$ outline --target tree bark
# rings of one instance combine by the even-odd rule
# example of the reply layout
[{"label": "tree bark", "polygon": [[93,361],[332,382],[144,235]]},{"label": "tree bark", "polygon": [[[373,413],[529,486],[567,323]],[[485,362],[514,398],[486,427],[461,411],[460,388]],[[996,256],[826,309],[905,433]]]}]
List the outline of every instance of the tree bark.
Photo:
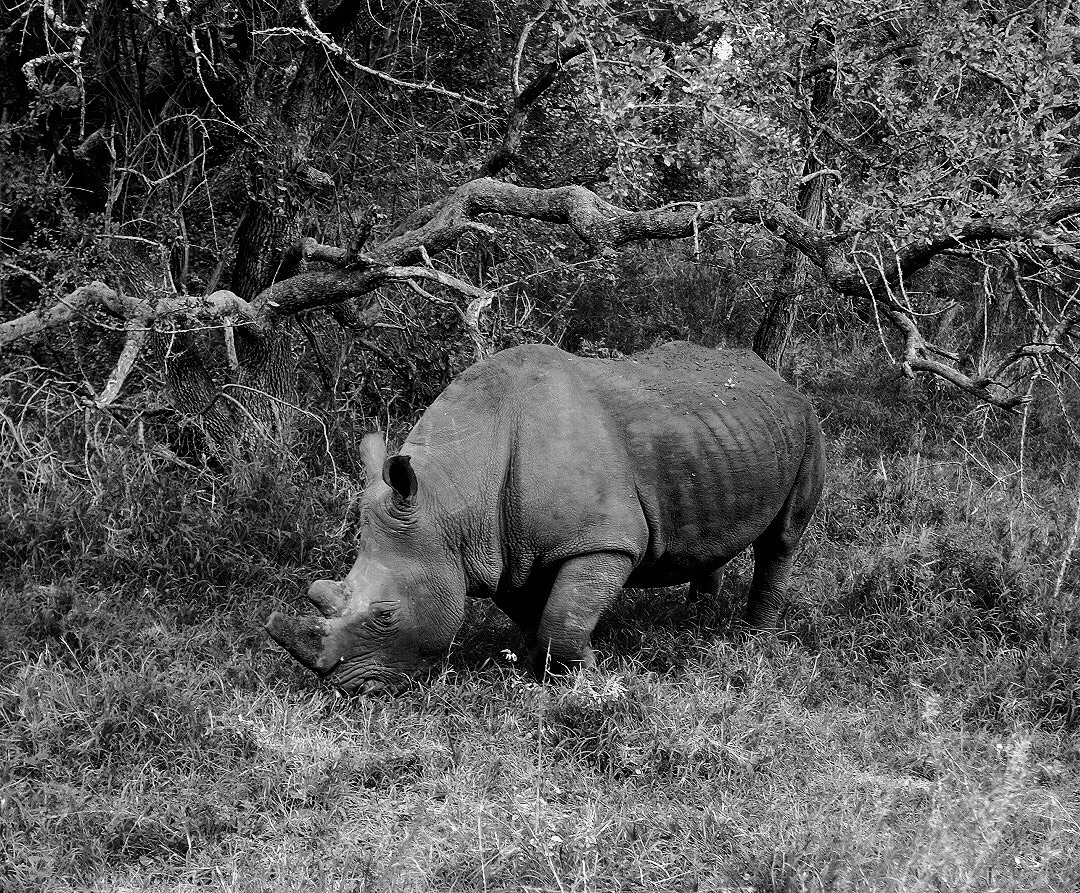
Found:
[{"label": "tree bark", "polygon": [[[754,338],[753,349],[776,370],[780,369],[788,343],[792,334],[808,277],[809,261],[805,255],[789,243],[784,250],[780,270],[769,302]],[[836,67],[820,65],[820,72],[814,81],[804,122],[803,137],[806,154],[797,199],[796,210],[800,218],[819,230],[823,230],[828,174],[815,150],[816,123],[828,110],[832,103],[836,85]],[[832,58],[834,44],[834,34],[830,27],[820,22],[814,26],[814,49],[812,65]]]},{"label": "tree bark", "polygon": [[[301,244],[305,183],[301,183],[323,103],[325,53],[310,47],[301,54],[298,69],[286,91],[279,119],[271,107],[265,108],[257,130],[274,136],[266,141],[272,153],[269,158],[258,157],[264,147],[257,147],[248,155],[249,201],[237,233],[237,253],[233,276],[234,289],[243,300],[252,300],[279,280],[298,274],[304,267]],[[242,328],[234,330],[237,365],[236,376],[223,389],[241,412],[232,415],[239,422],[235,437],[252,422],[257,434],[278,442],[287,442],[294,426],[295,384],[295,360],[291,336],[285,319],[254,336]]]}]

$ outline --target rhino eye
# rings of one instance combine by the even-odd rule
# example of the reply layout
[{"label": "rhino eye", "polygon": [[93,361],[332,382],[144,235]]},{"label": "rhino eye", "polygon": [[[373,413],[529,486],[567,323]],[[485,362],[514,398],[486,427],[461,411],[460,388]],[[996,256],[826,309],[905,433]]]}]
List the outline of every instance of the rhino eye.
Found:
[{"label": "rhino eye", "polygon": [[397,626],[398,604],[388,602],[377,602],[370,605],[367,615],[367,623],[378,632],[386,632]]}]

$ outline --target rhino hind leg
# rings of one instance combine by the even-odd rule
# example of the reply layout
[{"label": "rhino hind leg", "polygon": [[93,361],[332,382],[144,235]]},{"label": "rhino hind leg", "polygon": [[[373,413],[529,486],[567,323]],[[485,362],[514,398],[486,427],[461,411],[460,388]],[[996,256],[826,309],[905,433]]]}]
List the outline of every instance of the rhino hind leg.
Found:
[{"label": "rhino hind leg", "polygon": [[692,581],[690,586],[688,598],[692,602],[699,602],[710,601],[718,597],[723,581],[725,573],[725,567],[723,565],[713,571],[702,575]]},{"label": "rhino hind leg", "polygon": [[748,597],[746,623],[751,630],[770,631],[777,628],[791,576],[796,549],[810,521],[822,491],[824,458],[819,441],[815,440],[805,459],[791,491],[780,513],[754,544],[755,559],[753,580]]},{"label": "rhino hind leg", "polygon": [[632,559],[626,554],[606,552],[577,556],[564,562],[559,569],[541,616],[531,660],[534,671],[541,680],[549,673],[559,674],[576,669],[595,666],[596,660],[591,645],[592,633],[602,613],[618,595],[632,569]]},{"label": "rhino hind leg", "polygon": [[753,631],[772,631],[777,629],[793,565],[793,556],[785,550],[778,550],[775,544],[759,541],[755,546],[755,559],[753,579],[748,598],[745,624]]}]

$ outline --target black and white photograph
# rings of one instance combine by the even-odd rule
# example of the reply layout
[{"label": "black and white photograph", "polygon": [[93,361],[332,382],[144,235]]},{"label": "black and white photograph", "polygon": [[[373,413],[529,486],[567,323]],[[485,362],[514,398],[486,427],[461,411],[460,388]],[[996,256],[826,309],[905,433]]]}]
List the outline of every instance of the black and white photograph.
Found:
[{"label": "black and white photograph", "polygon": [[0,893],[1069,893],[1080,889],[1080,0],[7,0],[0,4]]}]

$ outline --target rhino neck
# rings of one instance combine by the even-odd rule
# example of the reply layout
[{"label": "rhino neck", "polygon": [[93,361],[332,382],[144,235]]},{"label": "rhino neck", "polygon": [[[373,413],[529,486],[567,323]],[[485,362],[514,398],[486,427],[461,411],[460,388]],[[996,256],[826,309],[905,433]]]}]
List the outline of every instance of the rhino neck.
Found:
[{"label": "rhino neck", "polygon": [[502,526],[504,514],[501,510],[509,445],[502,445],[489,433],[478,431],[452,436],[434,426],[424,426],[426,415],[401,448],[401,453],[410,455],[418,477],[431,487],[434,494],[434,509],[443,528],[448,547],[459,554],[468,596],[489,597],[494,594],[503,571]]}]

